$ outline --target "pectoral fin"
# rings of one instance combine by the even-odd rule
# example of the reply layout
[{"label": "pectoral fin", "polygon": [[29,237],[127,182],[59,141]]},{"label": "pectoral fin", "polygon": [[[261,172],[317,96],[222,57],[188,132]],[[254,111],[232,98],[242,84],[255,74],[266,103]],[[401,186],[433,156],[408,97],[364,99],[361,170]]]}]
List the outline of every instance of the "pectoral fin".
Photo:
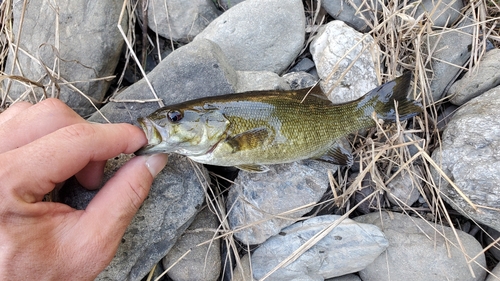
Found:
[{"label": "pectoral fin", "polygon": [[239,169],[247,172],[258,173],[263,173],[269,171],[269,169],[267,166],[255,164],[243,164],[245,165],[241,165],[235,166]]},{"label": "pectoral fin", "polygon": [[338,165],[345,165],[350,167],[353,163],[353,157],[350,151],[347,150],[347,149],[340,145],[335,145],[328,150],[327,153],[316,159],[321,160],[330,163]]},{"label": "pectoral fin", "polygon": [[247,150],[255,148],[259,146],[267,139],[270,134],[268,128],[257,128],[242,133],[229,138],[226,141],[227,144],[232,147],[232,153],[244,150]]}]

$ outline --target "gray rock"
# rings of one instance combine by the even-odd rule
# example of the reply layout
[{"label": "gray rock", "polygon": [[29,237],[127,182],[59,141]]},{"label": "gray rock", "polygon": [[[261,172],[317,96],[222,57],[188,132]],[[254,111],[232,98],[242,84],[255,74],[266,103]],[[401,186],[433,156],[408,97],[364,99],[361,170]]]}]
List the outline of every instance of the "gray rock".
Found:
[{"label": "gray rock", "polygon": [[[490,227],[484,227],[486,233],[484,234],[487,234],[483,236],[484,238],[484,243],[488,245],[488,246],[498,239],[499,237],[500,239],[500,232]],[[500,243],[496,243],[496,244],[489,248],[488,251],[494,256],[496,260],[500,260]]]},{"label": "gray rock", "polygon": [[437,121],[437,127],[440,132],[441,132],[446,128],[447,124],[451,121],[453,116],[459,107],[451,104],[445,104],[442,109],[438,112]]},{"label": "gray rock", "polygon": [[[420,148],[424,148],[424,144],[421,138],[417,135],[408,132],[402,133],[398,131],[390,131],[386,134],[391,140],[394,144],[407,144],[399,149],[400,153],[404,155],[408,159],[413,156],[417,154],[420,150],[418,149],[417,144]],[[387,141],[387,138],[383,137],[381,141]]]},{"label": "gray rock", "polygon": [[314,62],[310,59],[309,58],[305,58],[301,60],[294,66],[289,70],[289,73],[294,72],[307,72],[314,68],[315,66]]},{"label": "gray rock", "polygon": [[[147,276],[148,277],[143,278],[142,280],[162,280],[164,279],[160,279],[165,275],[163,274],[164,270],[161,264],[161,262],[155,265],[153,272],[149,272]],[[151,279],[146,279],[149,278]]]},{"label": "gray rock", "polygon": [[369,35],[364,35],[356,31],[341,21],[332,21],[320,29],[315,39],[311,42],[310,51],[313,57],[319,76],[322,80],[320,84],[323,90],[334,103],[341,103],[355,100],[374,88],[378,85],[375,61],[371,54],[379,54],[378,46],[374,43],[373,38]]},{"label": "gray rock", "polygon": [[440,190],[446,196],[441,196],[456,210],[469,217],[500,231],[500,219],[498,210],[500,206],[500,168],[498,164],[500,141],[500,101],[498,97],[500,93],[500,87],[497,87],[468,102],[457,111],[444,131],[442,138],[442,146],[433,152],[432,157],[442,170],[478,208],[476,210],[466,202],[446,180],[441,177],[437,170],[432,169],[432,174],[435,182],[440,185]]},{"label": "gray rock", "polygon": [[244,255],[240,260],[240,264],[236,266],[233,272],[233,276],[232,281],[254,281],[257,279],[254,279],[251,273],[251,267],[250,256],[248,255]]},{"label": "gray rock", "polygon": [[388,193],[388,199],[392,204],[397,206],[406,207],[410,206],[417,201],[420,195],[419,190],[422,190],[422,180],[423,176],[421,171],[419,167],[413,166],[411,173],[406,169],[401,170],[401,172],[396,175],[394,179],[387,183]]},{"label": "gray rock", "polygon": [[[260,244],[270,237],[279,233],[281,229],[295,222],[299,218],[311,210],[312,206],[301,208],[306,205],[318,202],[329,186],[327,173],[328,169],[336,172],[337,166],[315,160],[308,160],[285,164],[269,165],[270,171],[263,173],[251,173],[240,171],[229,192],[227,201],[228,219],[231,229],[235,231],[234,236],[245,244]],[[286,214],[283,212],[291,212]]]},{"label": "gray rock", "polygon": [[382,6],[379,1],[353,0],[348,1],[344,0],[340,1],[336,0],[327,0],[321,1],[321,5],[327,12],[331,16],[336,19],[344,22],[361,32],[369,31],[373,27],[374,19],[376,19],[378,14],[382,12]]},{"label": "gray rock", "polygon": [[[227,62],[219,47],[211,41],[205,40],[198,40],[176,50],[167,57],[152,71],[147,76],[159,98],[166,104],[174,104],[197,98],[233,93],[237,84],[237,74]],[[146,116],[159,108],[158,102],[140,102],[142,100],[155,99],[144,78],[119,94],[100,110],[110,121],[137,124],[136,119],[142,116]],[[106,122],[97,111],[89,120],[95,122]],[[139,101],[135,102],[120,102],[120,100]]]},{"label": "gray rock", "polygon": [[[424,142],[423,144],[422,138],[414,134],[408,133],[404,133],[403,136],[404,142],[407,143],[415,142],[416,141],[419,147],[422,148],[424,147]],[[415,155],[420,151],[416,145],[415,144],[411,144],[407,146],[405,146],[407,147],[409,156],[413,157]]]},{"label": "gray rock", "polygon": [[237,71],[238,78],[238,82],[236,88],[236,92],[256,91],[261,90],[291,90],[289,85],[284,78],[280,77],[276,73],[268,71]]},{"label": "gray rock", "polygon": [[500,263],[499,263],[492,269],[490,274],[488,276],[485,281],[499,281],[500,279]]},{"label": "gray rock", "polygon": [[314,77],[315,77],[316,80],[319,80],[320,79],[316,68],[314,68],[309,71],[307,72],[310,74]]},{"label": "gray rock", "polygon": [[432,22],[434,27],[443,27],[450,26],[461,17],[460,11],[464,6],[462,0],[442,0],[438,1],[432,0],[422,0],[418,6],[417,4],[416,10],[414,16],[416,18],[420,17],[424,13]]},{"label": "gray rock", "polygon": [[[469,264],[475,275],[473,278],[466,261],[482,252],[482,247],[475,238],[460,230],[456,230],[464,250],[469,258],[466,260],[455,235],[451,228],[405,215],[397,213],[376,212],[354,218],[356,222],[374,224],[381,229],[389,241],[389,246],[385,253],[381,254],[377,259],[360,272],[360,276],[363,281],[380,280],[404,280],[408,281],[435,280],[453,280],[457,281],[478,280],[484,280],[486,273],[484,269],[486,265],[484,254],[479,255],[476,260]],[[442,238],[441,233],[446,237]]]},{"label": "gray rock", "polygon": [[222,7],[227,10],[227,9],[231,8],[236,5],[246,0],[220,0],[219,2]]},{"label": "gray rock", "polygon": [[291,89],[302,89],[311,87],[316,85],[319,79],[310,74],[306,72],[300,71],[302,72],[293,72],[283,75],[283,77],[287,82],[290,86]]},{"label": "gray rock", "polygon": [[[361,185],[356,191],[354,195],[353,201],[353,205],[358,205],[357,211],[363,214],[370,213],[381,208],[381,202],[384,202],[385,194],[381,194],[378,191],[377,184],[373,180],[370,172],[367,172],[361,181]],[[356,172],[349,175],[348,179],[349,185],[360,175]],[[368,200],[364,200],[371,195],[372,199]]]},{"label": "gray rock", "polygon": [[[431,56],[431,68],[433,72],[427,74],[431,81],[430,88],[433,100],[436,101],[442,98],[448,86],[454,81],[461,70],[461,67],[470,59],[470,52],[469,48],[472,43],[472,20],[466,19],[454,29],[444,31],[435,31],[430,33],[421,40],[426,43],[423,47]],[[465,28],[462,26],[470,26]]]},{"label": "gray rock", "polygon": [[[89,190],[80,185],[76,178],[72,177],[65,182],[64,186],[57,195],[57,201],[61,202],[70,206],[75,209],[80,210],[84,210],[95,196],[99,190]],[[124,155],[124,154],[117,157],[114,161],[119,161],[123,162],[127,161],[133,157],[133,155]],[[108,174],[108,177],[110,177],[112,173],[107,173],[104,175]]]},{"label": "gray rock", "polygon": [[236,70],[265,71],[270,71],[280,74],[288,67],[303,48],[305,37],[305,17],[302,1],[298,0],[283,1],[279,0],[247,0],[233,7],[220,16],[198,35],[194,40],[208,39],[218,44],[221,48],[231,64]]},{"label": "gray rock", "polygon": [[337,277],[327,279],[324,281],[363,281],[357,275],[353,274],[347,274],[349,275],[345,275]]},{"label": "gray rock", "polygon": [[[193,220],[205,198],[204,189],[191,163],[184,157],[171,154],[167,167],[162,170],[153,183],[149,195],[135,216],[126,231],[116,254],[108,267],[100,274],[96,280],[141,280],[151,269],[154,265],[160,261],[173,246],[176,241]],[[74,182],[73,184],[64,188],[70,190],[63,200],[68,205],[84,209],[96,193],[95,191],[88,191]],[[108,161],[105,171],[104,183],[132,156],[124,155]],[[198,176],[208,178],[206,174]]]},{"label": "gray rock", "polygon": [[[358,223],[350,219],[345,219],[323,238],[317,242],[309,249],[290,264],[275,271],[268,279],[273,280],[320,280],[359,271],[371,263],[387,248],[388,242],[379,228],[373,225]],[[256,279],[261,279],[312,237],[332,225],[339,222],[340,216],[328,215],[315,217],[302,222],[296,223],[282,230],[281,234],[271,238],[255,250],[251,257],[253,274]]]},{"label": "gray rock", "polygon": [[[57,96],[82,116],[90,115],[96,110],[87,99],[80,94],[77,90],[88,96],[99,107],[112,79],[101,79],[113,75],[122,49],[123,40],[116,26],[118,21],[123,2],[107,0],[101,1],[79,1],[61,0],[56,2],[52,1],[27,1],[22,22],[23,26],[21,35],[13,34],[15,40],[19,40],[19,51],[16,58],[17,65],[11,73],[14,58],[13,49],[9,47],[9,53],[5,70],[7,74],[20,75],[27,79],[46,85],[44,89],[37,87],[33,87],[11,80],[9,95],[13,100],[19,98],[33,102],[38,101],[44,97],[44,90],[48,96]],[[13,31],[18,33],[20,20],[24,1],[13,1]],[[127,31],[127,18],[120,24]],[[51,75],[53,82],[48,78],[48,69],[55,71]],[[24,50],[31,56],[25,55]],[[45,65],[46,69],[40,65]]]},{"label": "gray rock", "polygon": [[[176,281],[203,280],[207,281],[214,280],[218,280],[221,269],[220,240],[211,240],[217,235],[213,231],[217,229],[219,223],[216,215],[211,212],[208,208],[204,208],[195,218],[193,222],[180,238],[162,261],[165,269],[169,269],[171,265],[175,264],[167,273],[171,279]],[[187,251],[191,251],[184,258],[180,259]],[[208,241],[211,242],[197,246]]]},{"label": "gray rock", "polygon": [[448,92],[448,96],[450,96],[450,102],[458,106],[462,105],[473,98],[476,97],[490,89],[500,85],[500,49],[493,49],[492,51],[486,52],[478,64],[476,68],[469,72],[461,79],[453,84]]},{"label": "gray rock", "polygon": [[193,1],[175,0],[148,0],[148,27],[163,37],[176,41],[185,42],[189,42],[197,35],[212,21],[219,16],[219,12],[215,6],[213,1],[209,0],[197,0]]}]

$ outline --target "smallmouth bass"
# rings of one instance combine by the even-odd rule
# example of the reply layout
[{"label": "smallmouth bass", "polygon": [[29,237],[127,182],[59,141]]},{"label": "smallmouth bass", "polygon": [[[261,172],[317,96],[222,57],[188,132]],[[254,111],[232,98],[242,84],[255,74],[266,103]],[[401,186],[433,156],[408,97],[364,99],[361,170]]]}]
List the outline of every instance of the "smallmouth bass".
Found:
[{"label": "smallmouth bass", "polygon": [[376,125],[374,117],[393,123],[397,117],[402,121],[418,115],[422,111],[421,104],[406,97],[410,85],[411,73],[407,73],[372,90],[358,100],[341,104],[334,104],[324,95],[319,87],[308,89],[285,91],[258,91],[202,98],[160,108],[149,116],[137,119],[148,139],[148,144],[136,152],[137,155],[159,153],[177,153],[186,156],[199,163],[221,166],[235,166],[240,169],[252,172],[264,172],[268,170],[266,165],[292,162],[305,159],[316,159],[342,165],[352,165],[352,154],[339,145],[339,140],[347,135]]}]

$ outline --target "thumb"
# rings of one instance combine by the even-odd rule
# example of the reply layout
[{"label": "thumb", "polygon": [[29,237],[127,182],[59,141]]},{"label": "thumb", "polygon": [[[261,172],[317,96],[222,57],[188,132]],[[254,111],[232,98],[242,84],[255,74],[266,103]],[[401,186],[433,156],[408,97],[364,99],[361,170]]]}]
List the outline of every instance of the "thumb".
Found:
[{"label": "thumb", "polygon": [[133,217],[148,194],[152,183],[155,176],[163,169],[167,162],[167,154],[154,154],[152,155],[135,157],[118,170],[116,174],[108,181],[92,200],[87,207],[82,218],[82,223],[87,226],[91,226],[97,230],[102,236],[119,241]]}]

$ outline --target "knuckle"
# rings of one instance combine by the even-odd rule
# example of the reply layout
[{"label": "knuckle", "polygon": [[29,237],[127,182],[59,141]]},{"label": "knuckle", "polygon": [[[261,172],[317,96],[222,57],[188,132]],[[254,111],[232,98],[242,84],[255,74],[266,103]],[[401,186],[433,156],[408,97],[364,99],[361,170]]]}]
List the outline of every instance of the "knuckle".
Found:
[{"label": "knuckle", "polygon": [[87,123],[77,123],[72,125],[65,127],[61,129],[64,136],[68,139],[76,139],[93,137],[96,133],[95,129],[91,124]]},{"label": "knuckle", "polygon": [[126,205],[130,207],[129,212],[134,215],[140,207],[149,192],[150,186],[149,182],[146,180],[144,180],[147,175],[141,175],[140,180],[131,181],[127,179],[125,182],[126,188],[130,192],[126,192],[127,196],[126,200],[130,203]]},{"label": "knuckle", "polygon": [[5,196],[2,194],[0,194],[0,197],[2,201],[2,203],[0,207],[0,223],[2,223],[2,225],[6,225],[10,223],[11,223],[11,221],[15,216],[16,218],[15,213],[12,207],[12,203],[9,197]]},{"label": "knuckle", "polygon": [[9,106],[10,109],[19,109],[17,108],[22,109],[27,108],[31,106],[32,106],[32,104],[26,101],[19,101],[14,103]]},{"label": "knuckle", "polygon": [[141,182],[132,183],[128,182],[128,185],[131,191],[131,192],[128,193],[132,213],[135,213],[139,208],[144,200],[145,194],[149,188],[144,182],[140,181]]},{"label": "knuckle", "polygon": [[37,108],[42,111],[45,112],[51,112],[51,113],[55,112],[59,112],[68,110],[69,108],[65,103],[58,99],[53,98],[49,98],[37,104]]},{"label": "knuckle", "polygon": [[34,106],[40,115],[44,115],[73,120],[79,115],[75,112],[61,100],[54,98],[49,98],[39,103]]}]

